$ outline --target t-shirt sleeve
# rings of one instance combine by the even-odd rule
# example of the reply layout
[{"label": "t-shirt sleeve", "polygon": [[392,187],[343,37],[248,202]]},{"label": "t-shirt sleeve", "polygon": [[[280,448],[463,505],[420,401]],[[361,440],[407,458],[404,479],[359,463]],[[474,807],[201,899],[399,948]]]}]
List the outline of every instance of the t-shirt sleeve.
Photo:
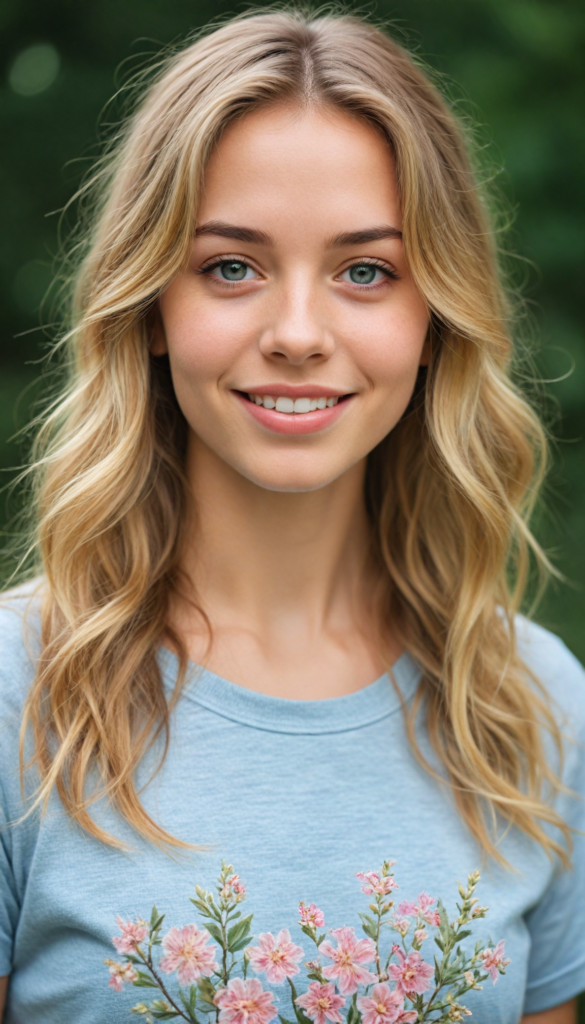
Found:
[{"label": "t-shirt sleeve", "polygon": [[572,868],[567,871],[558,866],[542,899],[526,916],[531,942],[524,1013],[540,1012],[563,1003],[585,991],[585,929],[583,925],[583,910],[585,906],[585,773],[585,671],[561,641],[542,630],[532,627],[533,637],[532,649],[527,659],[547,687],[555,705],[564,738],[563,782],[573,792],[560,794],[555,806],[573,831]]},{"label": "t-shirt sleeve", "polygon": [[27,861],[32,855],[35,834],[38,828],[30,818],[23,824],[17,824],[22,817],[25,809],[20,787],[19,764],[19,739],[24,701],[34,675],[34,667],[31,655],[35,641],[34,615],[27,620],[25,614],[29,606],[28,593],[24,590],[8,603],[0,600],[0,978],[11,973],[14,945],[20,915],[23,883]]},{"label": "t-shirt sleeve", "polygon": [[16,881],[13,870],[12,857],[11,829],[3,800],[0,798],[0,978],[11,973],[13,946],[20,910]]}]

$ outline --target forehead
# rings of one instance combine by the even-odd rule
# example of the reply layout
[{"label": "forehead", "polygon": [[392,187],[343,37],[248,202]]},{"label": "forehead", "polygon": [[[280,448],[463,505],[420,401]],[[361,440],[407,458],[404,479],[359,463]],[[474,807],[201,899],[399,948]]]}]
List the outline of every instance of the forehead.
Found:
[{"label": "forehead", "polygon": [[264,229],[271,234],[303,227],[305,232],[310,227],[314,234],[356,230],[372,224],[390,223],[400,228],[400,213],[391,148],[380,133],[363,121],[335,108],[303,108],[283,104],[255,111],[228,127],[215,150],[207,167],[200,222],[217,219]]}]

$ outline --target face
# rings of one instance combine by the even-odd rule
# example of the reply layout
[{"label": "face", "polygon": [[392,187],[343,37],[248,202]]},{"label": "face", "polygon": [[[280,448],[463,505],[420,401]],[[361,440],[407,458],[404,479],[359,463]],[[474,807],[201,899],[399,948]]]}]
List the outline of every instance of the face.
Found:
[{"label": "face", "polygon": [[177,399],[189,425],[191,449],[202,444],[249,481],[273,491],[308,491],[324,487],[355,466],[394,428],[408,404],[425,351],[429,312],[410,275],[401,240],[401,216],[391,150],[376,130],[340,111],[276,106],[249,115],[226,130],[209,164],[189,265],[171,283],[160,299],[161,326],[151,344],[154,354],[168,352]]}]

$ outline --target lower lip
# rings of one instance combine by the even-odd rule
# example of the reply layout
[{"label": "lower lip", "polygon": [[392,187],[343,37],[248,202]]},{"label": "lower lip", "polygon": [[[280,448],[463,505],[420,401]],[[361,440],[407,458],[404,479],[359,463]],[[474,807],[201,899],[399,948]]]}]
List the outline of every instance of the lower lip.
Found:
[{"label": "lower lip", "polygon": [[248,412],[259,424],[276,433],[291,435],[303,435],[317,432],[329,426],[337,420],[351,400],[351,396],[339,402],[335,406],[302,414],[289,413],[281,413],[274,410],[269,410],[246,399],[241,393],[235,393]]}]

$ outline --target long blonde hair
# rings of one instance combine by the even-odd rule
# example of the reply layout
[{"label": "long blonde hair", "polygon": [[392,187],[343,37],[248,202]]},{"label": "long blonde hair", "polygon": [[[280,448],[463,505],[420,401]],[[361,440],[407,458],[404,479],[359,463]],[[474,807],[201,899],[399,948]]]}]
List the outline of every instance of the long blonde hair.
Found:
[{"label": "long blonde hair", "polygon": [[[187,261],[207,159],[228,124],[254,108],[284,100],[335,106],[383,131],[394,154],[403,214],[403,237],[412,275],[431,312],[431,361],[401,422],[369,457],[367,483],[373,555],[380,570],[379,614],[422,668],[422,684],[406,722],[417,754],[414,720],[423,707],[429,735],[446,771],[462,816],[482,847],[498,858],[496,823],[504,820],[563,858],[568,832],[544,795],[559,785],[545,757],[542,728],[561,740],[546,698],[517,653],[513,620],[525,589],[532,553],[544,560],[527,524],[546,461],[546,439],[536,415],[511,381],[510,309],[501,280],[493,231],[473,174],[462,128],[433,84],[407,52],[380,29],[351,15],[310,14],[284,9],[243,15],[204,35],[165,60],[90,185],[99,198],[85,256],[76,275],[72,324],[65,341],[69,354],[70,384],[40,430],[36,452],[37,570],[42,576],[42,651],[22,727],[34,737],[34,761],[41,777],[36,801],[43,803],[55,786],[68,813],[93,836],[119,846],[92,818],[91,802],[105,793],[140,834],[157,843],[182,846],[147,814],[135,789],[134,769],[156,735],[168,736],[169,709],[156,656],[168,626],[169,597],[179,585],[179,563],[187,494],[183,468],[186,430],[164,361],[148,354],[156,298]],[[187,659],[180,637],[173,637],[182,667],[173,699],[177,700]],[[88,774],[96,769],[100,784],[90,789]]]}]

